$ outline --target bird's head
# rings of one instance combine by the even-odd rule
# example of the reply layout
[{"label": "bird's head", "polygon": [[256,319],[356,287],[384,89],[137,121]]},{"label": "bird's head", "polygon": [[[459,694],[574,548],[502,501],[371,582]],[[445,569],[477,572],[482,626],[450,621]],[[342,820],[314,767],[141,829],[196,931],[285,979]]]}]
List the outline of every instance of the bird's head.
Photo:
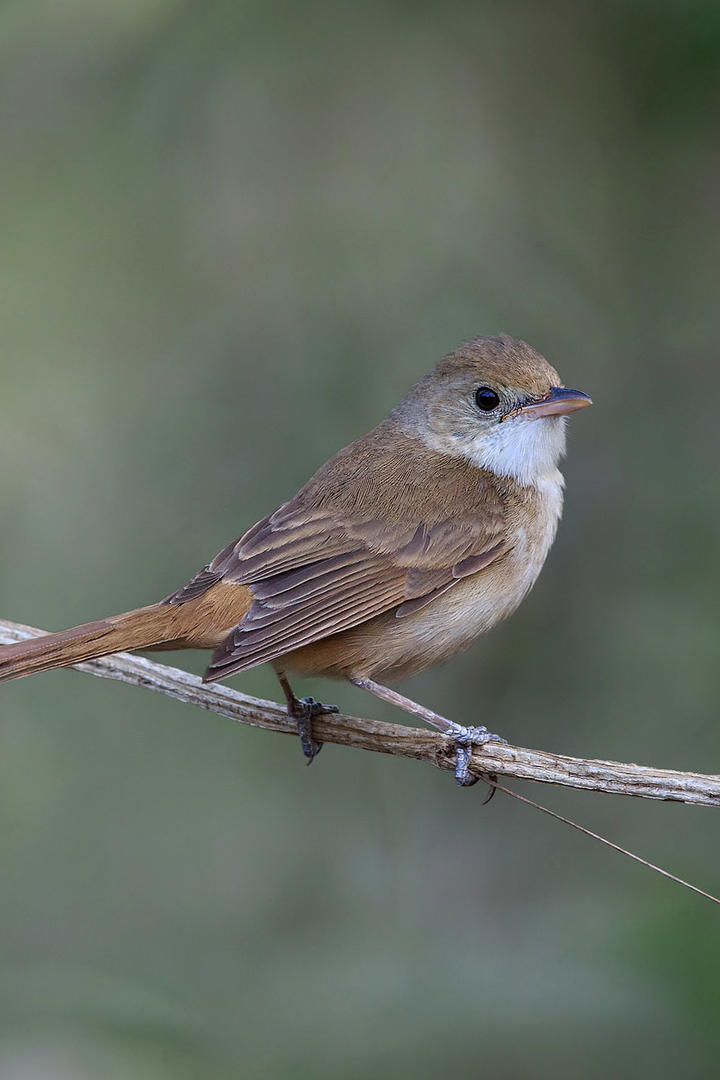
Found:
[{"label": "bird's head", "polygon": [[430,449],[464,458],[476,466],[513,479],[524,485],[534,485],[556,467],[565,449],[565,422],[567,414],[591,404],[591,397],[580,391],[567,389],[553,367],[525,342],[503,335],[470,340],[442,359],[432,371],[415,385],[397,409],[396,414],[405,432],[424,441]]}]

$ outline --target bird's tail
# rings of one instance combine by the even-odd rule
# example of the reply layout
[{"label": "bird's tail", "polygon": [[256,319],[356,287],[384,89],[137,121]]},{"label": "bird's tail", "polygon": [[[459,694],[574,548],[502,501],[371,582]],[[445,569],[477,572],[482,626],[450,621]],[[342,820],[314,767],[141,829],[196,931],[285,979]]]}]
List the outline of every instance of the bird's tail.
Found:
[{"label": "bird's tail", "polygon": [[170,647],[183,636],[181,609],[167,604],[156,604],[63,631],[0,647],[0,682],[58,667],[66,666],[122,651],[156,647]]}]

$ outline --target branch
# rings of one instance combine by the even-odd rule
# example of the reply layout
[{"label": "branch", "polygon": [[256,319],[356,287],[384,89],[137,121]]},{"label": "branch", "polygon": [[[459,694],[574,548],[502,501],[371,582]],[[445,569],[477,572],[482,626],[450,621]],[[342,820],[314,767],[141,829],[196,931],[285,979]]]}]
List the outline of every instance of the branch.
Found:
[{"label": "branch", "polygon": [[[492,774],[581,789],[708,806],[720,806],[720,776],[661,769],[608,761],[577,758],[507,745],[489,744],[473,751],[469,767],[475,775]],[[102,659],[75,665],[76,670],[146,688],[252,726],[286,734],[297,734],[294,723],[280,704],[255,698],[224,686],[203,683],[198,677],[178,669],[126,653],[119,653]],[[313,721],[314,734],[321,741],[420,760],[454,772],[455,762],[452,740],[438,732],[336,714],[319,717]],[[44,631],[0,619],[0,643],[10,643],[41,635]]]}]

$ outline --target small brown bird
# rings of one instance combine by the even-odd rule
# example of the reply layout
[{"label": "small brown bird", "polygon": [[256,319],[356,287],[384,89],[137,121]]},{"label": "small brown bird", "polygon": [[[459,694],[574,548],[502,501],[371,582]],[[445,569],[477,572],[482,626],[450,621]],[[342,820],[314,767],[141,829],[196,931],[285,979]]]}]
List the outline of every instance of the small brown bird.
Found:
[{"label": "small brown bird", "polygon": [[312,716],[338,710],[309,698],[297,700],[288,681],[288,673],[343,678],[419,716],[457,739],[457,782],[474,783],[467,769],[471,744],[499,738],[482,727],[462,727],[382,685],[421,671],[457,653],[514,611],[535,582],[554,539],[562,508],[563,478],[557,466],[565,447],[565,414],[592,404],[587,394],[565,388],[553,367],[526,343],[503,336],[473,339],[442,359],[377,427],[331,457],[293,498],[226,547],[186,585],[159,603],[22,643],[0,647],[0,681],[127,650],[193,648],[214,649],[204,680],[215,681],[267,661],[274,665],[309,761],[320,747],[312,738]]}]

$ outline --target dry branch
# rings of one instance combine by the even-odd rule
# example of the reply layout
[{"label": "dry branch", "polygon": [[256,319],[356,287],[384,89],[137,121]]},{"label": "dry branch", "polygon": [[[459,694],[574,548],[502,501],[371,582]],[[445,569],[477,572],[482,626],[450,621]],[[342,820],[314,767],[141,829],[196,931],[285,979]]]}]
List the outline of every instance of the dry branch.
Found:
[{"label": "dry branch", "polygon": [[[583,759],[507,745],[490,744],[474,750],[469,766],[474,775],[493,774],[582,789],[709,806],[720,806],[720,776],[661,769],[601,760]],[[76,665],[77,670],[147,688],[252,726],[286,734],[296,734],[294,723],[288,718],[283,705],[251,697],[225,686],[203,684],[199,678],[181,670],[126,653],[120,653],[103,659]],[[314,721],[314,733],[322,741],[425,761],[442,769],[455,770],[452,741],[438,732],[337,714],[320,717]],[[0,619],[0,643],[9,643],[41,635],[44,631]]]}]

